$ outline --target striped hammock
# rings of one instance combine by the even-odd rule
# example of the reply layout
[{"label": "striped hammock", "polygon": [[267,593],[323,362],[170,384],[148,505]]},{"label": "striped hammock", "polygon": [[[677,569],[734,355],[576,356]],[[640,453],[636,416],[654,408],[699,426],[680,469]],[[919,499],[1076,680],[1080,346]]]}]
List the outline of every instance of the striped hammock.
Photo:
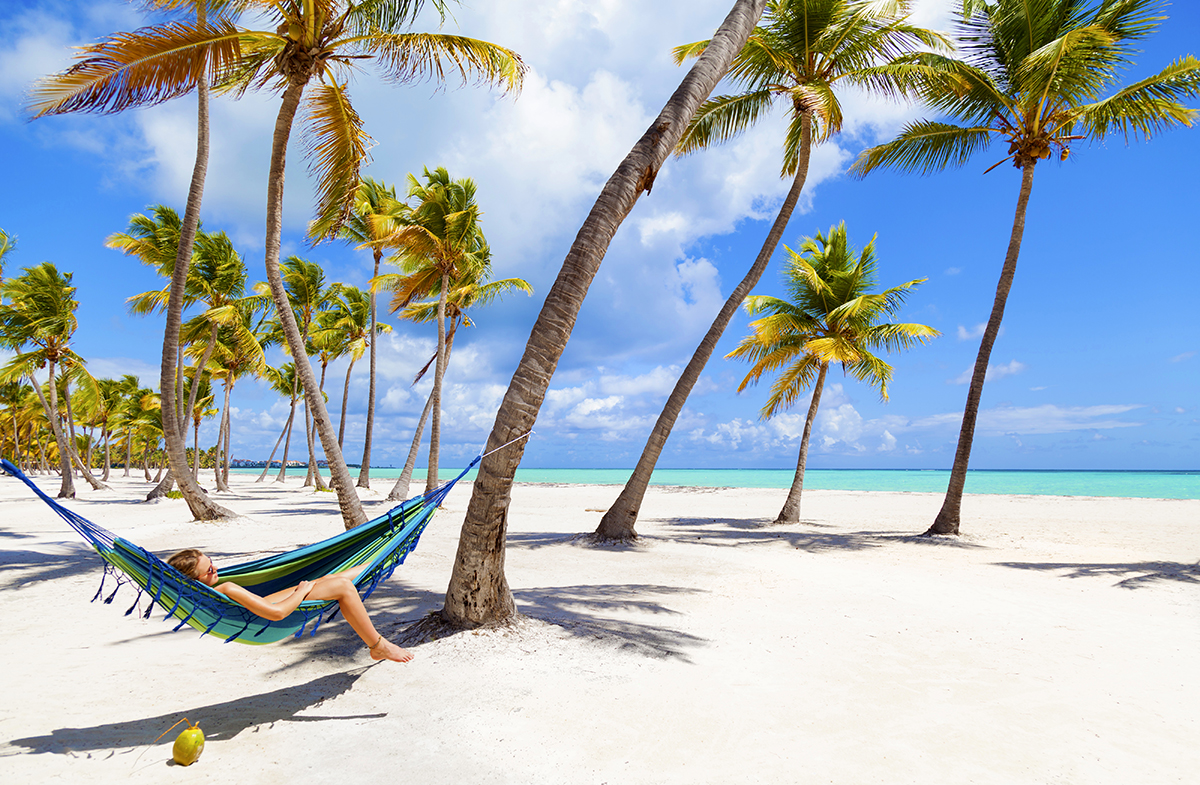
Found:
[{"label": "striped hammock", "polygon": [[[142,618],[149,618],[155,605],[179,621],[173,632],[186,625],[231,642],[254,644],[272,643],[291,635],[298,638],[311,623],[310,634],[314,634],[321,623],[332,619],[338,611],[337,601],[305,601],[285,619],[274,621],[259,616],[206,585],[185,576],[148,551],[83,518],[40,490],[29,478],[7,460],[0,460],[2,469],[25,483],[97,551],[106,564],[94,601],[104,594],[105,580],[111,576],[117,584],[103,601],[110,604],[122,585],[132,582],[139,592],[125,616],[135,612],[144,594],[150,599]],[[460,475],[426,494],[410,499],[380,517],[325,540],[293,551],[266,557],[220,569],[220,582],[232,581],[263,597],[303,581],[366,565],[354,583],[365,600],[415,548],[424,529],[453,486],[480,460],[478,456]]]}]

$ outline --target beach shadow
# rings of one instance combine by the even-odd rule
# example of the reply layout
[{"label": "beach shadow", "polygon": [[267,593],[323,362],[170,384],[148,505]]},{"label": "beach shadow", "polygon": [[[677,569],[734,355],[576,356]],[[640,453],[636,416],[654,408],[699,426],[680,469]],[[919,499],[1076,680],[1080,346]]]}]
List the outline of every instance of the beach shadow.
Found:
[{"label": "beach shadow", "polygon": [[[178,720],[185,716],[202,727],[207,743],[226,741],[249,729],[284,721],[297,722],[317,722],[381,718],[387,713],[335,716],[298,716],[300,712],[346,693],[365,672],[365,667],[346,672],[330,674],[306,683],[220,703],[185,707],[152,717],[79,728],[59,728],[48,735],[9,740],[8,745],[34,753],[65,754],[122,748],[134,748],[151,744],[153,739]],[[163,746],[174,741],[169,733]]]},{"label": "beach shadow", "polygon": [[[986,546],[956,538],[926,538],[921,536],[869,530],[836,533],[795,529],[793,524],[775,525],[771,519],[691,518],[665,519],[666,531],[645,539],[723,547],[737,547],[772,544],[782,541],[793,547],[810,553],[862,551],[899,543],[916,545],[978,549]],[[801,521],[801,525],[810,528],[831,528],[829,524]]]},{"label": "beach shadow", "polygon": [[995,565],[1017,569],[1048,571],[1066,571],[1062,577],[1071,578],[1102,577],[1124,577],[1112,585],[1130,589],[1135,589],[1161,582],[1200,585],[1200,563],[1187,564],[1176,562],[1148,562],[1116,564],[1054,563],[1000,562]]},{"label": "beach shadow", "polygon": [[4,574],[5,579],[2,585],[7,588],[18,585],[80,575],[91,572],[98,572],[103,569],[104,563],[96,554],[93,549],[81,543],[77,544],[72,543],[65,546],[70,552],[59,554],[46,554],[38,551],[5,549],[0,550],[0,573]]},{"label": "beach shadow", "polygon": [[688,587],[642,584],[600,584],[521,589],[513,592],[522,614],[554,624],[576,636],[584,638],[613,640],[623,650],[657,658],[674,657],[689,661],[685,649],[705,645],[705,639],[668,626],[612,618],[604,614],[623,611],[669,616],[680,614],[652,597],[697,593],[701,590]]}]

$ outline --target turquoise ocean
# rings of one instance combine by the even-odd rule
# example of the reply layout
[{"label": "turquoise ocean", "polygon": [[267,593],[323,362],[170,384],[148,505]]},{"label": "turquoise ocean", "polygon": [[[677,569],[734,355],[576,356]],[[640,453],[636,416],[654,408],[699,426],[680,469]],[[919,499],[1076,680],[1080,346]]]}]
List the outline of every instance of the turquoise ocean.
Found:
[{"label": "turquoise ocean", "polygon": [[[979,494],[1084,496],[1177,499],[1200,499],[1200,470],[1157,471],[1053,470],[970,470],[965,492]],[[945,493],[949,477],[949,470],[847,469],[809,469],[805,475],[805,488],[815,490],[914,492]],[[652,476],[652,484],[670,486],[761,488],[789,488],[794,472],[789,469],[657,469]],[[521,467],[515,481],[530,483],[623,485],[631,473],[630,469],[542,469]],[[400,469],[372,468],[372,480],[394,479],[400,475]],[[462,468],[441,468],[439,473],[442,478],[454,477]],[[425,479],[424,469],[418,469],[414,475],[414,492],[418,491],[415,481]],[[304,468],[290,468],[287,474],[303,476]],[[258,474],[262,469],[241,469],[237,473]],[[357,477],[358,469],[351,469],[352,476]],[[474,469],[465,479],[474,479]]]}]

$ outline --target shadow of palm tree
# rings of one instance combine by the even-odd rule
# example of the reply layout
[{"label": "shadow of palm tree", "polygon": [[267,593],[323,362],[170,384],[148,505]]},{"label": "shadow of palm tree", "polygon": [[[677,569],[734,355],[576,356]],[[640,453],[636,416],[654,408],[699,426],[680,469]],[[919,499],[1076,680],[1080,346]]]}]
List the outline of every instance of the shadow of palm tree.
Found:
[{"label": "shadow of palm tree", "polygon": [[668,626],[613,618],[607,614],[626,611],[667,616],[680,614],[652,597],[697,593],[702,590],[687,587],[641,584],[605,584],[528,588],[513,592],[521,613],[556,625],[578,637],[615,640],[621,649],[657,658],[676,657],[689,661],[684,649],[703,645],[706,641],[699,637]]},{"label": "shadow of palm tree", "polygon": [[144,746],[180,718],[186,717],[202,726],[207,742],[226,741],[235,737],[244,730],[281,721],[314,722],[385,717],[386,713],[340,716],[297,716],[301,712],[347,692],[367,668],[359,668],[351,671],[327,675],[306,683],[220,703],[187,707],[152,717],[79,728],[60,728],[47,735],[10,740],[9,745],[36,753],[66,754],[75,751],[89,751]]},{"label": "shadow of palm tree", "polygon": [[1193,564],[1162,561],[1118,564],[1000,562],[996,565],[1016,569],[1050,571],[1062,570],[1067,572],[1062,577],[1075,578],[1113,576],[1129,576],[1117,581],[1114,585],[1130,589],[1134,589],[1160,582],[1174,582],[1192,584],[1200,584],[1200,562]]},{"label": "shadow of palm tree", "polygon": [[[861,551],[897,543],[927,546],[971,549],[986,547],[976,543],[948,537],[929,538],[920,536],[868,530],[832,533],[820,531],[798,530],[789,525],[774,525],[772,519],[696,518],[665,519],[666,531],[653,535],[653,539],[723,547],[735,547],[767,544],[783,541],[795,548],[812,553],[839,551]],[[802,526],[827,528],[828,524],[801,520]]]},{"label": "shadow of palm tree", "polygon": [[33,550],[23,550],[5,549],[0,550],[0,572],[5,576],[1,586],[8,588],[15,585],[75,576],[91,572],[98,572],[103,569],[104,563],[90,546],[81,542],[66,544],[66,553],[48,554]]}]

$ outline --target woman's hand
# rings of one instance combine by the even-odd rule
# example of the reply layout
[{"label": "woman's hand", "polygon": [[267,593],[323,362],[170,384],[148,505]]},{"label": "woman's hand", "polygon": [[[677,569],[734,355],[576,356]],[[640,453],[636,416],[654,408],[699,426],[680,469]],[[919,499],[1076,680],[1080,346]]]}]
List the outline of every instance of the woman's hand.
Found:
[{"label": "woman's hand", "polygon": [[294,595],[299,595],[300,599],[305,598],[312,589],[315,584],[311,581],[301,581],[295,588],[293,592]]}]

